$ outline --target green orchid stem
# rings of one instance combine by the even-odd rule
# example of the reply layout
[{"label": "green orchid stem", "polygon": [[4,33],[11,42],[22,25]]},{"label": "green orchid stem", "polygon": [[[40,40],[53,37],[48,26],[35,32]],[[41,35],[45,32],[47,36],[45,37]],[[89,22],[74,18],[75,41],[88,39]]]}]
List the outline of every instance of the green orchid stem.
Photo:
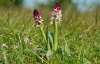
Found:
[{"label": "green orchid stem", "polygon": [[46,43],[47,46],[47,42],[46,38],[43,28],[44,27],[40,27],[40,30],[43,37]]},{"label": "green orchid stem", "polygon": [[58,50],[57,49],[58,44],[57,39],[58,32],[56,31],[58,31],[57,28],[57,22],[55,22],[53,23],[54,27],[54,51]]},{"label": "green orchid stem", "polygon": [[5,48],[2,47],[4,58],[5,61],[3,62],[6,64],[8,64],[7,59],[6,51]]},{"label": "green orchid stem", "polygon": [[49,41],[48,43],[44,32],[43,27],[40,27],[40,30],[43,37],[46,43],[47,49],[50,50],[50,46]]},{"label": "green orchid stem", "polygon": [[48,39],[47,46],[48,50],[51,50],[50,45],[50,43]]}]

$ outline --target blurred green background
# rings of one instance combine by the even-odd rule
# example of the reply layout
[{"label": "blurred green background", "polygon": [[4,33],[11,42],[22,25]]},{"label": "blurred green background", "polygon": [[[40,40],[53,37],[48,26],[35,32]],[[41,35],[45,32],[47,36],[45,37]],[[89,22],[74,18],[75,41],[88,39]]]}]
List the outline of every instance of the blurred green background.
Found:
[{"label": "blurred green background", "polygon": [[0,0],[0,6],[6,6],[4,7],[9,6],[12,4],[16,6],[18,6],[22,5],[23,0]]}]

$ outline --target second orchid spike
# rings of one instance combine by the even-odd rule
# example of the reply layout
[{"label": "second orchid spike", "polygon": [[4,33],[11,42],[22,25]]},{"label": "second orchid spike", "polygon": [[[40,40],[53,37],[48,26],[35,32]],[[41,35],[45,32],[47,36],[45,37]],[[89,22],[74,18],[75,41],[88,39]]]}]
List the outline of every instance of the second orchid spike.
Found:
[{"label": "second orchid spike", "polygon": [[51,21],[53,21],[51,23],[58,21],[57,22],[63,21],[61,20],[62,16],[62,15],[61,11],[62,13],[61,7],[59,2],[57,2],[54,7],[54,9],[52,13]]}]

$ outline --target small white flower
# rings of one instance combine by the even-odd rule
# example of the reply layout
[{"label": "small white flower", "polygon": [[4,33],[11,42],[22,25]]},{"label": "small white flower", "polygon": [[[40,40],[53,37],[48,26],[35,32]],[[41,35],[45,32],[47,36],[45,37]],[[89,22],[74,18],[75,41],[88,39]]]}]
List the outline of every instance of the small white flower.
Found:
[{"label": "small white flower", "polygon": [[7,48],[9,47],[5,44],[2,44],[3,47]]},{"label": "small white flower", "polygon": [[24,42],[29,42],[29,40],[26,36],[26,38],[24,38]]},{"label": "small white flower", "polygon": [[32,42],[28,43],[31,45],[32,45]]},{"label": "small white flower", "polygon": [[14,45],[14,48],[17,49],[18,47],[18,45]]}]

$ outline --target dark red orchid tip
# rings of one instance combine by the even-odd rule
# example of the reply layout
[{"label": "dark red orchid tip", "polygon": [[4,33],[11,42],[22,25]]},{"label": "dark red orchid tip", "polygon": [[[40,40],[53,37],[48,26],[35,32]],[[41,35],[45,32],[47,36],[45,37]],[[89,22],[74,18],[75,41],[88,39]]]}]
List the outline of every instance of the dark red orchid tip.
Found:
[{"label": "dark red orchid tip", "polygon": [[34,13],[33,11],[34,16],[38,14],[39,13],[38,10],[34,9]]},{"label": "dark red orchid tip", "polygon": [[39,18],[40,14],[38,10],[34,9],[33,15],[35,16],[33,16],[35,20],[38,18]]},{"label": "dark red orchid tip", "polygon": [[34,9],[33,15],[35,16],[39,16],[40,14],[38,10]]},{"label": "dark red orchid tip", "polygon": [[33,14],[33,16],[35,20],[36,27],[40,25],[41,24],[43,20],[38,10],[34,9]]},{"label": "dark red orchid tip", "polygon": [[57,2],[54,7],[54,9],[61,10],[61,7],[59,2]]}]

